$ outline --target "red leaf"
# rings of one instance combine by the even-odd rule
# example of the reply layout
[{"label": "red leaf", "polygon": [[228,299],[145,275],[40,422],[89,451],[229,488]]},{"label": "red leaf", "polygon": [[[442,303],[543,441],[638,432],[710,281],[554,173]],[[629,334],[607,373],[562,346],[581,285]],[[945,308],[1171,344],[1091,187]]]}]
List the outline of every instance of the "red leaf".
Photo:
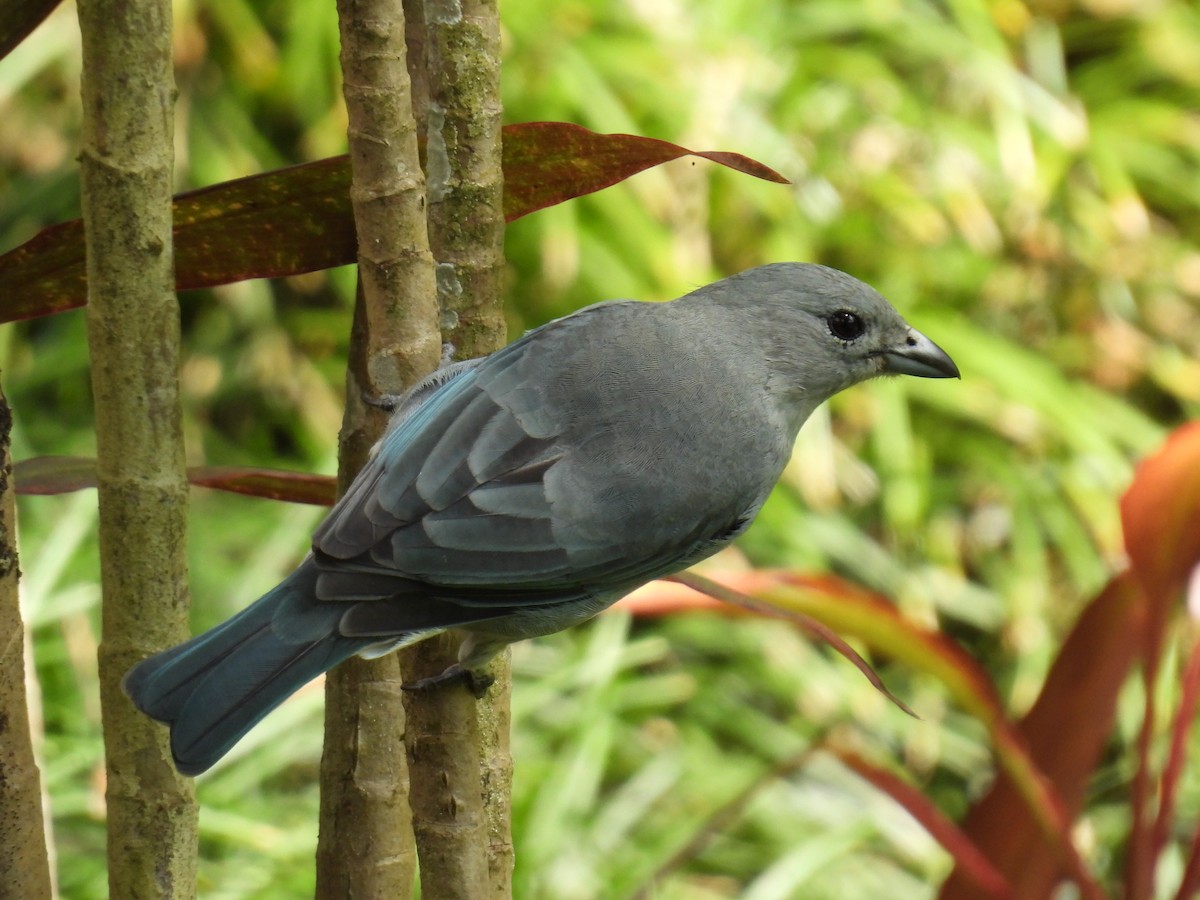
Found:
[{"label": "red leaf", "polygon": [[851,750],[828,743],[824,747],[846,766],[897,802],[924,827],[953,858],[959,871],[973,882],[976,890],[995,898],[1017,898],[1016,894],[1003,876],[989,861],[963,832],[917,789],[891,772],[868,761]]},{"label": "red leaf", "polygon": [[1164,766],[1159,793],[1159,807],[1154,827],[1151,858],[1156,860],[1165,849],[1171,835],[1180,781],[1188,759],[1188,745],[1200,701],[1200,639],[1194,626],[1190,633],[1191,643],[1181,680],[1181,696],[1173,717],[1167,762]]},{"label": "red leaf", "polygon": [[336,499],[336,478],[298,472],[249,467],[189,467],[188,472],[188,481],[195,485],[267,499],[314,505],[332,506]]},{"label": "red leaf", "polygon": [[[1070,820],[1081,811],[1089,778],[1098,763],[1113,726],[1117,694],[1140,657],[1149,683],[1155,682],[1163,633],[1170,609],[1200,555],[1200,422],[1178,428],[1160,451],[1143,461],[1121,503],[1126,545],[1132,564],[1131,572],[1116,578],[1084,611],[1060,650],[1037,702],[1019,726],[1037,765],[1051,780]],[[1003,773],[986,796],[970,812],[963,828],[1011,881],[1021,897],[1048,897],[1065,867],[1034,828],[1012,782]],[[1135,777],[1128,877],[1132,896],[1145,889],[1153,878],[1154,839],[1148,811],[1151,782],[1149,767],[1149,725],[1154,715],[1149,708],[1139,741],[1139,766]],[[942,899],[971,897],[971,887],[957,873],[943,886]]]},{"label": "red leaf", "polygon": [[1200,892],[1200,829],[1193,834],[1193,840],[1179,888],[1175,896],[1175,900],[1193,900]]},{"label": "red leaf", "polygon": [[767,606],[751,597],[692,572],[681,572],[669,577],[670,579],[730,605],[763,615],[785,618],[796,623],[811,635],[822,640],[855,666],[877,690],[903,711],[914,718],[919,718],[908,705],[890,691],[870,664],[841,637],[824,624],[803,613],[783,608]]},{"label": "red leaf", "polygon": [[[984,669],[947,637],[909,622],[886,599],[850,584],[830,577],[811,579],[787,573],[758,572],[737,572],[738,586],[769,607],[803,613],[817,619],[840,634],[864,639],[875,651],[884,653],[916,670],[927,672],[939,680],[958,703],[980,720],[989,731],[1006,783],[1011,789],[1012,805],[1029,824],[1027,831],[1038,843],[1039,851],[1059,861],[1079,884],[1085,897],[1099,896],[1098,889],[1086,871],[1071,840],[1068,816],[1050,780],[1042,773],[1021,732],[1008,719],[994,686]],[[1001,871],[1015,883],[1012,873],[1000,866]],[[989,852],[985,840],[979,840],[980,849]]]},{"label": "red leaf", "polygon": [[174,202],[174,233],[176,245],[176,289],[189,290],[260,277],[278,277],[334,267],[356,261],[356,238],[349,198],[350,176],[348,157],[340,156],[227,182],[179,195]]},{"label": "red leaf", "polygon": [[96,487],[95,459],[61,456],[45,456],[14,462],[13,473],[17,495],[55,495]]},{"label": "red leaf", "polygon": [[[331,477],[298,472],[251,467],[227,467],[200,466],[188,468],[188,481],[194,485],[259,497],[290,502],[330,506],[336,500],[336,481]],[[95,460],[89,458],[48,456],[19,461],[14,466],[14,477],[17,493],[23,495],[53,495],[96,487]]]},{"label": "red leaf", "polygon": [[[1074,821],[1082,808],[1089,781],[1100,759],[1113,726],[1117,696],[1137,658],[1141,636],[1147,624],[1144,604],[1133,580],[1122,575],[1086,607],[1063,644],[1036,702],[1017,727],[1036,765],[1053,784],[1067,822]],[[962,825],[964,831],[998,868],[1021,898],[1048,898],[1070,864],[1046,839],[1009,774],[1001,772],[986,795],[971,808]],[[941,900],[973,897],[972,886],[958,869],[942,887]],[[1090,879],[1084,895],[1099,895],[1099,890]]]},{"label": "red leaf", "polygon": [[[179,195],[175,200],[176,288],[183,291],[255,278],[294,275],[355,262],[356,240],[349,198],[349,157],[341,156],[222,183]],[[505,217],[509,221],[545,207],[610,186],[642,170],[690,154],[771,181],[787,183],[782,176],[758,162],[734,153],[693,151],[662,141],[628,135],[600,135],[573,124],[541,122],[510,125],[504,128]],[[81,306],[86,302],[86,280],[82,223],[77,220],[49,227],[0,259],[0,322],[50,315]]]},{"label": "red leaf", "polygon": [[1130,558],[1132,575],[1142,588],[1148,625],[1143,629],[1141,647],[1146,710],[1137,745],[1138,764],[1131,790],[1132,824],[1127,851],[1126,894],[1133,899],[1153,894],[1155,871],[1152,756],[1156,718],[1154,688],[1162,657],[1163,636],[1172,610],[1193,570],[1200,564],[1200,423],[1191,423],[1174,430],[1161,449],[1140,463],[1132,484],[1120,501],[1126,548]]},{"label": "red leaf", "polygon": [[[730,591],[748,595],[751,600],[734,600],[736,606],[716,604],[694,591],[659,580],[632,593],[617,605],[638,614],[655,615],[690,608],[740,609],[777,617],[806,616],[841,634],[860,638],[877,650],[935,676],[948,686],[958,701],[992,727],[1005,718],[1000,701],[987,675],[968,655],[944,636],[909,622],[884,598],[857,585],[829,575],[808,576],[786,571],[753,570],[721,573],[715,578]],[[678,582],[697,578],[690,572],[672,578]]]},{"label": "red leaf", "polygon": [[1183,588],[1191,571],[1200,561],[1200,422],[1192,422],[1174,431],[1160,450],[1143,461],[1138,468],[1134,481],[1121,500],[1121,512],[1127,551],[1132,561],[1134,574],[1153,602],[1164,602],[1167,596],[1174,598]]},{"label": "red leaf", "polygon": [[599,134],[577,125],[552,122],[535,122],[506,128],[503,137],[503,163],[505,182],[505,213],[509,221],[526,214],[612,185],[648,168],[688,155],[704,158],[746,174],[777,183],[788,183],[785,178],[763,164],[736,153],[693,151],[665,141],[625,134]]},{"label": "red leaf", "polygon": [[0,4],[0,59],[6,56],[58,6],[61,0],[11,0]]},{"label": "red leaf", "polygon": [[[349,159],[343,156],[238,179],[178,195],[174,201],[174,230],[177,290],[188,290],[259,277],[274,277],[314,271],[355,261],[355,236],[349,200]],[[85,249],[82,220],[76,220],[49,227],[0,259],[0,322],[55,314],[82,306],[86,301]]]}]

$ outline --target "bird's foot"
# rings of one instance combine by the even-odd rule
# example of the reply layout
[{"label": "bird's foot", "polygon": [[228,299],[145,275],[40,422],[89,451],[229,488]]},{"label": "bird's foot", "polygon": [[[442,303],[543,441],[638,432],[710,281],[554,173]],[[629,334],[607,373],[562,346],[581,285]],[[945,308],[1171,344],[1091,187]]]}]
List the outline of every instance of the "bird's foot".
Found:
[{"label": "bird's foot", "polygon": [[[364,389],[361,393],[362,399],[366,405],[381,409],[389,413],[394,413],[406,399],[415,400],[423,397],[426,392],[432,388],[432,386],[423,390],[419,390],[415,396],[407,392],[377,395]],[[453,361],[456,350],[454,344],[448,342],[443,344],[437,372],[458,364]],[[435,381],[433,386],[439,386],[442,381]]]},{"label": "bird's foot", "polygon": [[392,394],[374,395],[365,390],[362,393],[362,399],[365,404],[383,410],[388,413],[392,413],[399,407],[400,403],[404,398],[405,394]]},{"label": "bird's foot", "polygon": [[495,680],[493,676],[466,668],[458,664],[453,664],[440,674],[424,678],[411,683],[402,684],[403,691],[422,692],[459,682],[463,683],[476,698],[482,698]]}]

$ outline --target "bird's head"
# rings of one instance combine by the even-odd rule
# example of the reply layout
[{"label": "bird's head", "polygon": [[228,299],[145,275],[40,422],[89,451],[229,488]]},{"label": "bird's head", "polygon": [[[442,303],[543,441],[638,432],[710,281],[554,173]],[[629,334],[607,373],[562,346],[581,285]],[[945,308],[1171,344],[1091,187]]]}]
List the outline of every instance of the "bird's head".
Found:
[{"label": "bird's head", "polygon": [[771,389],[806,407],[805,414],[838,391],[876,376],[890,374],[935,378],[959,377],[959,370],[950,357],[935,343],[915,329],[874,289],[841,271],[818,265],[799,263],[779,263],[754,268],[721,282],[719,303],[737,311],[753,343],[766,355]]}]

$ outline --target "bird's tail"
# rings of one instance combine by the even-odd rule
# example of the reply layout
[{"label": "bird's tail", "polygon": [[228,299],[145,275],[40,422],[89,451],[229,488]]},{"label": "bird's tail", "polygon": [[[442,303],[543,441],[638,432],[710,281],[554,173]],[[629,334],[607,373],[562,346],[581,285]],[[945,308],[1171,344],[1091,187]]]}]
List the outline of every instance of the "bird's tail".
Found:
[{"label": "bird's tail", "polygon": [[315,599],[316,566],[310,558],[282,583],[230,620],[180,645],[149,658],[131,668],[122,685],[136,706],[151,717],[171,726],[171,750],[178,770],[185,775],[196,775],[212,766],[254,725],[301,686],[379,639],[340,636],[337,625],[346,608],[343,604],[321,602]]}]

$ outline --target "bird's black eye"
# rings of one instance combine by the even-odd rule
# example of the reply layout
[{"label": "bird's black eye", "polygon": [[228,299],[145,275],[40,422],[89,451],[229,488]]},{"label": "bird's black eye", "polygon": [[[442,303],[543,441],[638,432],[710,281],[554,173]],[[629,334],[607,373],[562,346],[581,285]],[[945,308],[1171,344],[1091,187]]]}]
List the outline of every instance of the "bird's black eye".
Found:
[{"label": "bird's black eye", "polygon": [[861,337],[866,329],[865,324],[860,316],[848,310],[838,310],[830,315],[827,320],[828,327],[832,335],[841,340],[849,342]]}]

